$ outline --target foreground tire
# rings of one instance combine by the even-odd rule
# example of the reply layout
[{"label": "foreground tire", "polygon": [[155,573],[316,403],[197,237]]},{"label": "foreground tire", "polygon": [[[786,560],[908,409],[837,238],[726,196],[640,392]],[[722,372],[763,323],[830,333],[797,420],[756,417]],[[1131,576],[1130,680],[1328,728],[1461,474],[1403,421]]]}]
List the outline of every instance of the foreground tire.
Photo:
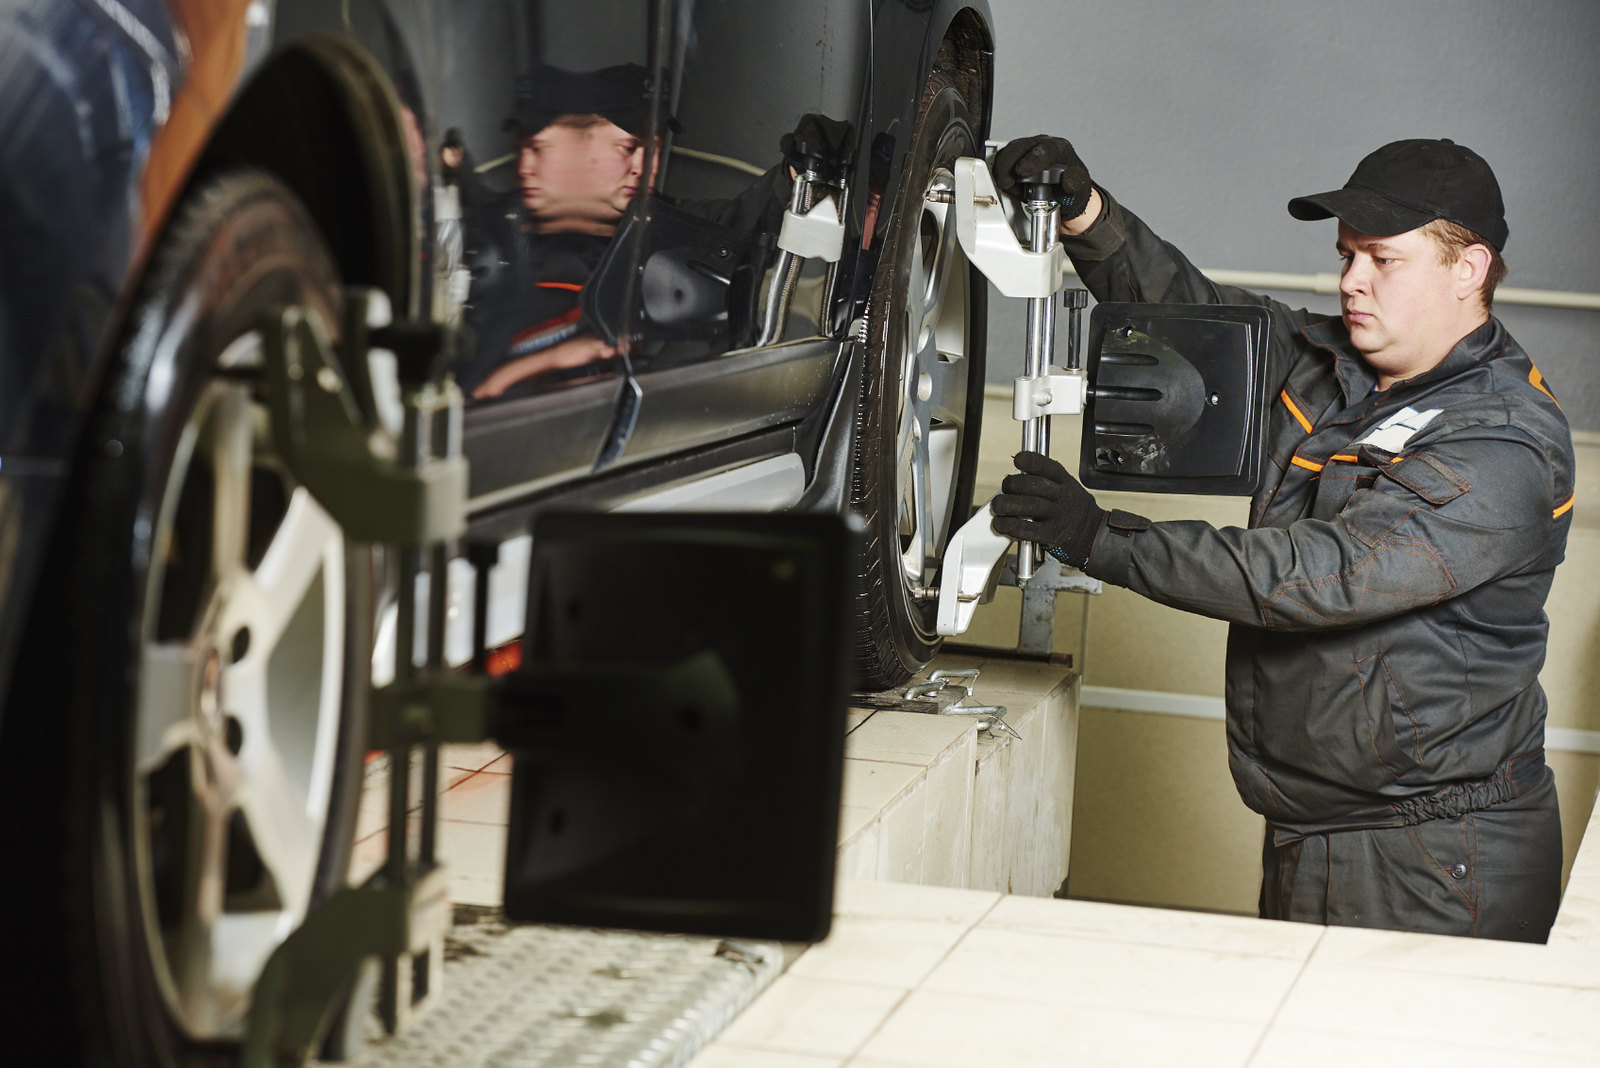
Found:
[{"label": "foreground tire", "polygon": [[963,96],[942,73],[935,71],[925,91],[874,288],[868,324],[869,355],[858,417],[852,507],[868,524],[867,548],[858,582],[857,684],[864,689],[884,689],[904,681],[936,655],[942,641],[935,631],[936,602],[920,593],[937,586],[944,549],[953,530],[970,515],[984,383],[985,285],[957,243],[954,211],[929,195],[954,191],[952,165],[958,157],[982,154]]},{"label": "foreground tire", "polygon": [[270,954],[316,901],[345,882],[358,800],[364,728],[362,700],[370,674],[371,566],[277,458],[270,438],[258,324],[266,311],[292,303],[311,309],[336,331],[340,299],[337,273],[309,218],[286,189],[265,175],[246,173],[216,178],[188,201],[158,253],[80,455],[26,651],[25,674],[7,708],[1,793],[12,822],[25,803],[27,827],[6,829],[6,844],[26,857],[33,930],[7,931],[8,960],[20,950],[40,976],[23,1027],[49,1050],[48,1064],[189,1065],[231,1063],[243,1036],[254,984]]}]

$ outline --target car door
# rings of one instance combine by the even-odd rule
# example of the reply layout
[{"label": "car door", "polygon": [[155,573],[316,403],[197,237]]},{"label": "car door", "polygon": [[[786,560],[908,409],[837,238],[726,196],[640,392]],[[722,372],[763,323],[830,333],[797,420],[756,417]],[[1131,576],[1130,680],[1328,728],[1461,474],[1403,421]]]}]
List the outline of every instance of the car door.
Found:
[{"label": "car door", "polygon": [[588,477],[597,467],[627,396],[625,356],[584,317],[583,294],[603,260],[629,261],[640,234],[620,226],[636,187],[648,113],[649,12],[647,3],[606,0],[455,0],[430,7],[432,31],[422,45],[433,52],[435,112],[427,132],[431,181],[432,277],[427,295],[433,318],[459,326],[455,376],[467,398],[464,445],[471,469],[471,507],[478,512]]},{"label": "car door", "polygon": [[[829,314],[848,294],[849,251],[839,267],[818,256],[800,259],[784,255],[777,243],[793,186],[782,146],[799,127],[802,142],[816,147],[819,128],[841,173],[853,155],[869,59],[866,0],[821,0],[811,3],[751,3],[746,0],[635,0],[656,10],[654,53],[663,104],[653,136],[658,155],[650,189],[636,201],[630,222],[642,242],[629,276],[636,282],[628,308],[609,316],[626,335],[634,406],[616,428],[609,461],[624,466],[704,447],[797,420],[818,407],[830,388],[844,325]],[[839,190],[820,210],[838,215]],[[608,268],[620,274],[620,248]]]}]

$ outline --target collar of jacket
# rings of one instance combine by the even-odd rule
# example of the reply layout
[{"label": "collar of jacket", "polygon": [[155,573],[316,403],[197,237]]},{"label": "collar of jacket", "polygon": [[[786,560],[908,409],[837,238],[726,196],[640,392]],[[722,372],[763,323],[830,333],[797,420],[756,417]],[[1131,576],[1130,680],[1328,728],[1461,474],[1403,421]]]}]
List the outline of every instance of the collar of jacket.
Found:
[{"label": "collar of jacket", "polygon": [[[1443,360],[1430,370],[1414,377],[1396,382],[1387,392],[1392,394],[1435,383],[1492,360],[1504,350],[1507,334],[1499,320],[1492,315],[1486,322],[1457,342]],[[1333,317],[1309,325],[1303,329],[1304,336],[1313,343],[1332,352],[1335,357],[1335,372],[1348,405],[1369,394],[1376,383],[1376,374],[1352,345],[1347,329],[1340,317]]]}]

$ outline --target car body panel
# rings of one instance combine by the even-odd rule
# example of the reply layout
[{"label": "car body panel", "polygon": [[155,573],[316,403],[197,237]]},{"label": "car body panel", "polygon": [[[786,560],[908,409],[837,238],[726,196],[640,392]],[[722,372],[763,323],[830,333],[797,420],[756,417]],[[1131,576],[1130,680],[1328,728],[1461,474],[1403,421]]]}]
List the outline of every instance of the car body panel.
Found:
[{"label": "car body panel", "polygon": [[[672,76],[664,117],[682,104],[676,143],[771,170],[780,162],[779,140],[806,111],[852,121],[856,146],[844,208],[846,239],[827,306],[818,299],[830,270],[808,262],[787,328],[775,344],[739,346],[713,332],[701,345],[628,357],[543,386],[524,398],[471,407],[464,446],[473,464],[472,509],[488,531],[508,530],[546,500],[601,508],[789,454],[802,458],[807,506],[837,501],[850,435],[851,324],[864,312],[922,83],[952,23],[969,38],[981,115],[989,113],[987,6],[950,0],[829,0],[767,7],[738,0],[582,0],[349,0],[0,0],[0,320],[0,694],[10,690],[10,670],[71,464],[152,251],[186,190],[217,168],[245,165],[271,168],[306,202],[350,282],[384,289],[398,315],[449,318],[438,271],[440,146],[446,130],[458,128],[498,193],[515,203],[516,140],[505,128],[519,78],[540,63],[659,62]],[[661,189],[683,203],[736,199],[758,181],[756,174],[672,158]],[[642,235],[610,251],[625,264],[648,242]],[[634,288],[625,315],[642,301]]]}]

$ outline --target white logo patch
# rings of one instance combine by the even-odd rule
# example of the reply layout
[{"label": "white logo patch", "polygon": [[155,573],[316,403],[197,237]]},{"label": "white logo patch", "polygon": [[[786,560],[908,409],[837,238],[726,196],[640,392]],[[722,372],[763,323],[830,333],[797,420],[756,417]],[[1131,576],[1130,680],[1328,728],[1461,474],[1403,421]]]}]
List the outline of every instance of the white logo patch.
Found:
[{"label": "white logo patch", "polygon": [[1399,453],[1413,436],[1441,413],[1443,409],[1430,409],[1419,413],[1414,408],[1407,406],[1396,412],[1354,443],[1358,445],[1368,445],[1392,453]]}]

